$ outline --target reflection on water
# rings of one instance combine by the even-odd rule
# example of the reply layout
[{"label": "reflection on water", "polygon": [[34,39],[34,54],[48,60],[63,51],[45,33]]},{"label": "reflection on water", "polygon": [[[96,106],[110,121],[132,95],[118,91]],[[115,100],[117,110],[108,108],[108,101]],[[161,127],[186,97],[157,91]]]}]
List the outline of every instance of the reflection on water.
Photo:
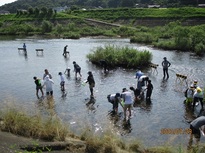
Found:
[{"label": "reflection on water", "polygon": [[[151,146],[165,144],[180,144],[187,146],[190,137],[186,135],[163,135],[159,133],[162,128],[189,128],[189,122],[195,117],[200,114],[200,106],[196,108],[195,112],[190,113],[184,106],[183,102],[185,98],[183,92],[187,85],[176,82],[176,72],[187,76],[187,84],[190,85],[193,80],[197,79],[200,87],[204,87],[205,75],[205,70],[203,67],[205,61],[203,57],[197,58],[189,55],[189,53],[182,53],[171,51],[164,51],[151,48],[146,46],[135,44],[130,44],[128,39],[94,39],[84,38],[79,40],[59,39],[37,39],[27,38],[25,39],[17,39],[1,40],[0,53],[0,63],[1,67],[0,84],[0,98],[1,96],[0,108],[7,104],[4,100],[10,97],[14,98],[18,106],[22,106],[31,111],[38,109],[43,115],[57,115],[66,123],[70,123],[70,129],[79,134],[88,129],[100,134],[107,130],[115,131],[120,136],[125,139],[136,138],[142,140],[146,146]],[[97,47],[106,45],[109,44],[123,46],[127,46],[142,50],[146,49],[151,51],[153,55],[152,63],[159,65],[155,71],[151,68],[142,71],[152,80],[154,88],[152,95],[151,104],[145,101],[135,104],[132,110],[133,116],[128,123],[123,122],[123,114],[116,117],[111,117],[108,113],[112,106],[107,101],[107,94],[121,92],[123,88],[132,86],[136,88],[137,80],[134,78],[136,70],[128,70],[121,68],[114,69],[105,74],[103,72],[103,68],[94,65],[86,59],[86,55]],[[54,83],[53,87],[54,93],[53,99],[49,99],[45,98],[41,100],[36,100],[35,89],[35,85],[33,81],[33,76],[43,76],[43,70],[48,68],[53,77]],[[95,79],[96,84],[94,89],[95,101],[90,99],[89,85],[81,83],[86,80],[88,71],[92,71]],[[58,72],[64,72],[70,66],[70,76],[66,75],[65,84],[66,96],[60,89]],[[161,65],[164,56],[173,64],[169,68],[169,74],[170,76],[168,80],[163,80],[163,71]],[[82,76],[81,80],[76,80],[74,71],[72,61],[76,61],[81,67]],[[27,54],[19,53],[17,49],[25,42],[27,45]],[[70,56],[66,58],[62,55],[63,49],[66,44],[70,52]],[[36,55],[36,48],[44,48],[43,56]],[[119,107],[119,113],[124,111]],[[203,137],[200,141],[203,143],[204,141]]]}]

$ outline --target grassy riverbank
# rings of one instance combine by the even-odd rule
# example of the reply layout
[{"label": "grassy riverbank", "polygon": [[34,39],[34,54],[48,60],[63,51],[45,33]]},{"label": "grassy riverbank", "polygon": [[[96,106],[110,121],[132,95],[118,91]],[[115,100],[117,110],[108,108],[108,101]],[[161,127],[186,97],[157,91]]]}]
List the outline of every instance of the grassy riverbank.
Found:
[{"label": "grassy riverbank", "polygon": [[[123,37],[130,38],[130,43],[143,43],[167,50],[175,50],[193,52],[199,55],[205,55],[205,40],[203,39],[205,35],[204,25],[202,21],[205,23],[205,10],[202,8],[185,7],[183,8],[150,9],[140,8],[136,9],[136,8],[101,9],[93,10],[78,10],[61,13],[57,13],[50,16],[36,16],[32,14],[23,14],[19,15],[13,14],[0,16],[0,35],[22,35],[26,36],[35,35],[42,35],[50,37],[78,39],[82,37],[89,36]],[[142,26],[144,21],[151,25],[156,22],[160,22],[158,26]],[[105,22],[97,22],[96,19],[102,21],[107,21]],[[95,20],[86,20],[90,18]],[[116,23],[118,24],[111,24]]]},{"label": "grassy riverbank", "polygon": [[[41,116],[37,113],[32,115],[25,111],[20,110],[14,107],[8,107],[6,110],[0,111],[0,117],[2,120],[0,126],[1,130],[10,132],[21,136],[34,138],[37,139],[41,139],[46,140],[51,142],[56,141],[65,141],[66,138],[74,138],[84,142],[86,146],[84,152],[89,153],[121,153],[162,153],[193,153],[204,152],[205,150],[203,145],[193,146],[188,150],[179,145],[178,147],[168,146],[170,145],[164,146],[160,146],[152,147],[148,148],[142,144],[138,139],[125,142],[118,137],[115,133],[111,132],[113,130],[105,131],[103,135],[99,136],[100,135],[94,135],[93,131],[89,129],[85,129],[83,133],[77,136],[71,132],[66,124],[62,122],[60,118],[51,117],[47,118]],[[69,147],[67,149],[72,152]],[[37,143],[35,147],[38,147]],[[71,148],[75,150],[77,148]]]}]

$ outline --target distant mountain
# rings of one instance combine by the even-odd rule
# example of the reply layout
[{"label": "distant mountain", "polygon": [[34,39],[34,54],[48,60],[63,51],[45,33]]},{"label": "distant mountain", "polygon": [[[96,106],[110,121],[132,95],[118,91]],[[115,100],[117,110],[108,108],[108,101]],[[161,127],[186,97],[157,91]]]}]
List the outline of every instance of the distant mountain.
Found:
[{"label": "distant mountain", "polygon": [[3,11],[8,11],[12,13],[16,13],[17,10],[22,9],[27,10],[30,8],[40,8],[45,7],[49,8],[62,7],[68,6],[66,7],[83,8],[107,8],[126,7],[132,7],[141,6],[146,7],[149,5],[159,5],[162,7],[171,7],[190,6],[196,6],[199,4],[205,4],[205,0],[18,0],[14,2],[9,4],[6,4],[0,7],[0,11],[5,10]]}]

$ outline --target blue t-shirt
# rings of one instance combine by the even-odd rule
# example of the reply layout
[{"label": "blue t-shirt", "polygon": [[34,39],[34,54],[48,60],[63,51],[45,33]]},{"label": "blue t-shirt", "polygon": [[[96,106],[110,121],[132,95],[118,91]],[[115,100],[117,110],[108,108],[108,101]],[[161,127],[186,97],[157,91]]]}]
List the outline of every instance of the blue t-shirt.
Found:
[{"label": "blue t-shirt", "polygon": [[143,75],[145,74],[140,71],[137,71],[136,74],[136,78],[138,79]]}]

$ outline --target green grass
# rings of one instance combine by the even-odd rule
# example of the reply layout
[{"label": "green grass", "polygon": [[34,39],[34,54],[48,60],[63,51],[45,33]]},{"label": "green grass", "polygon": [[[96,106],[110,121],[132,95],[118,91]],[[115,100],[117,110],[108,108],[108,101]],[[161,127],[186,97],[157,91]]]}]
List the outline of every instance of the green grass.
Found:
[{"label": "green grass", "polygon": [[153,8],[124,8],[110,9],[106,9],[98,10],[100,9],[92,10],[85,10],[87,11],[77,10],[72,12],[73,15],[79,16],[87,18],[92,18],[104,20],[124,19],[146,18],[184,18],[201,17],[205,17],[205,10],[202,8],[188,7],[184,7],[182,8],[163,8],[159,9]]},{"label": "green grass", "polygon": [[151,63],[152,58],[152,54],[148,51],[147,50],[141,51],[139,51],[133,48],[126,47],[122,47],[110,45],[106,45],[108,46],[101,47],[97,47],[97,49],[92,51],[92,53],[88,53],[87,57],[91,62],[95,64],[99,64],[99,61],[102,59],[106,60],[109,67],[119,67],[117,66],[128,68],[146,67],[147,66]]}]

